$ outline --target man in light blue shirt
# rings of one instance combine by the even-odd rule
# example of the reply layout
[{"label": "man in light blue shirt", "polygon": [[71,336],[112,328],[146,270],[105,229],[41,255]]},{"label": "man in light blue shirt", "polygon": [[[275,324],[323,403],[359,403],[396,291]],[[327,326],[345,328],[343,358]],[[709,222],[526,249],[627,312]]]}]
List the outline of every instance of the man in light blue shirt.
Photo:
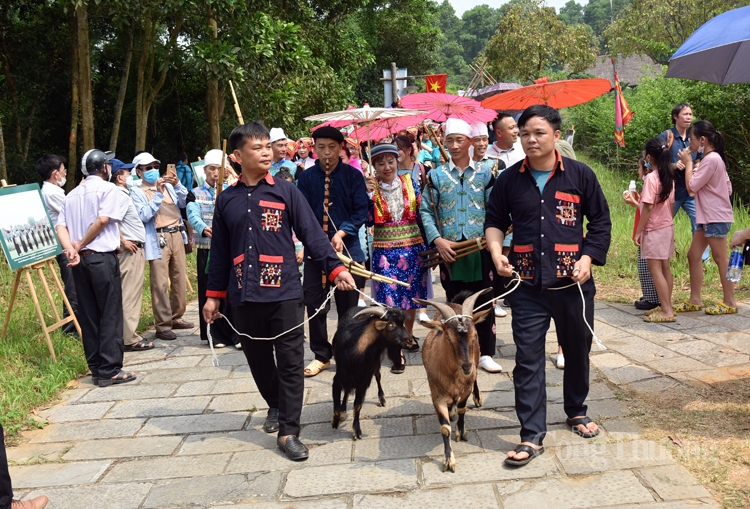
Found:
[{"label": "man in light blue shirt", "polygon": [[186,206],[187,190],[179,181],[175,172],[171,171],[161,178],[159,174],[160,161],[155,159],[151,154],[145,152],[136,156],[132,163],[142,182],[141,186],[131,188],[131,197],[146,230],[145,254],[150,266],[150,276],[152,303],[155,320],[156,337],[163,340],[173,340],[177,337],[172,329],[192,329],[194,325],[181,319],[186,309],[186,264],[184,244],[188,242],[184,224],[179,209]]},{"label": "man in light blue shirt", "polygon": [[271,175],[275,176],[278,171],[283,167],[288,169],[293,177],[296,175],[297,167],[294,163],[286,158],[288,154],[288,140],[282,128],[272,128],[270,131],[270,140],[272,145],[273,159],[270,171]]}]

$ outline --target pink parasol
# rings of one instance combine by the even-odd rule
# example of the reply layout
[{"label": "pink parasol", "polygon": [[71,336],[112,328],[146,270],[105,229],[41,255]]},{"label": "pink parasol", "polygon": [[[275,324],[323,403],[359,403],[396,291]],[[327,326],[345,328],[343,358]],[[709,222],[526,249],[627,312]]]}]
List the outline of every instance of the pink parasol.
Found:
[{"label": "pink parasol", "polygon": [[449,118],[458,118],[469,123],[476,122],[488,122],[494,120],[497,115],[496,111],[485,108],[477,101],[473,99],[450,94],[422,93],[407,95],[401,99],[401,103],[404,108],[427,110],[426,118],[439,122],[444,122]]},{"label": "pink parasol", "polygon": [[412,115],[410,116],[380,119],[366,126],[357,128],[351,135],[357,139],[367,139],[367,131],[369,127],[369,137],[371,141],[377,142],[393,134],[411,127],[421,122],[425,119],[425,115]]}]

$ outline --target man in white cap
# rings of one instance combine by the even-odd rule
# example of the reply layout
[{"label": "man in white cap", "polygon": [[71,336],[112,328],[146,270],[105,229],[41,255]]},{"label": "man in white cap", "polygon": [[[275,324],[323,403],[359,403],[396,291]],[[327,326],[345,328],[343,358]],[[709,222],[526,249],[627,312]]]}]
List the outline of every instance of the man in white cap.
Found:
[{"label": "man in white cap", "polygon": [[273,159],[270,171],[271,175],[275,176],[278,171],[282,168],[288,168],[293,178],[295,175],[298,167],[291,161],[286,158],[288,154],[288,139],[282,128],[272,128],[270,131],[270,140],[272,145]]},{"label": "man in white cap", "polygon": [[[472,158],[476,165],[481,165],[484,169],[489,169],[495,178],[505,169],[505,163],[499,159],[487,156],[487,149],[489,145],[489,141],[487,125],[483,122],[475,122],[471,124],[472,134],[472,146],[470,150]],[[502,278],[496,277],[496,273],[492,279],[493,285],[496,295],[501,295],[503,286]],[[508,313],[504,310],[500,301],[495,301],[494,312],[496,317],[506,317]],[[510,246],[510,239],[511,233],[508,239],[508,246]]]},{"label": "man in white cap", "polygon": [[[435,246],[446,264],[441,265],[441,281],[449,301],[462,291],[467,290],[473,293],[493,286],[490,277],[493,267],[491,258],[486,250],[459,258],[450,246],[455,242],[476,239],[484,235],[485,208],[490,196],[494,180],[491,169],[473,160],[468,154],[472,143],[472,130],[468,122],[450,117],[445,124],[445,148],[450,152],[451,160],[439,167],[429,172],[427,186],[423,194],[420,210],[428,243]],[[489,318],[476,325],[480,346],[480,367],[489,372],[502,372],[501,366],[492,359],[496,353],[495,322],[494,314],[490,314]],[[478,297],[477,307],[493,297],[491,292]],[[445,266],[450,263],[450,272]]]},{"label": "man in white cap", "polygon": [[[205,181],[202,186],[192,189],[196,200],[187,204],[187,214],[188,220],[192,227],[197,256],[197,270],[199,309],[202,310],[207,300],[206,292],[207,282],[207,268],[213,230],[213,220],[216,195],[215,191],[223,156],[223,151],[216,149],[206,152],[204,159]],[[232,345],[241,350],[240,338],[232,331],[228,324],[233,321],[232,312],[232,307],[227,305],[226,299],[222,299],[218,311],[226,316],[228,320],[219,320],[212,325],[212,339],[215,347],[220,348],[228,345]],[[200,312],[200,338],[208,344],[206,321]],[[222,189],[227,189],[225,183]]]},{"label": "man in white cap", "polygon": [[149,153],[143,152],[135,157],[132,163],[137,174],[142,180],[141,186],[131,188],[131,197],[146,230],[145,254],[150,266],[150,284],[157,339],[172,340],[178,338],[172,329],[192,329],[194,325],[181,319],[186,309],[186,263],[184,246],[188,241],[179,208],[186,207],[187,190],[180,182],[173,170],[160,177],[160,162]]}]

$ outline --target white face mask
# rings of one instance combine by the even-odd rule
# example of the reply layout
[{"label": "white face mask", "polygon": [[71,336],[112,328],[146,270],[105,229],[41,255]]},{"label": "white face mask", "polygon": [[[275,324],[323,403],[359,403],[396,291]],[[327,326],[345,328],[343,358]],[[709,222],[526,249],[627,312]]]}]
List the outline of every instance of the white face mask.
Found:
[{"label": "white face mask", "polygon": [[63,177],[59,182],[58,180],[57,185],[60,187],[64,187],[66,183],[67,180],[66,177]]},{"label": "white face mask", "polygon": [[698,150],[698,153],[704,153],[704,147],[705,146],[701,145]]}]

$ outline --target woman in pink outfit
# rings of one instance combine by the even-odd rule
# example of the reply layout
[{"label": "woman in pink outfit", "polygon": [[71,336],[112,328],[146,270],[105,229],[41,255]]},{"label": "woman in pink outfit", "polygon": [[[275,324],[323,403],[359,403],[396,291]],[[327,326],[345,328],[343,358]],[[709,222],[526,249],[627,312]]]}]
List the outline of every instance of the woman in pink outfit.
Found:
[{"label": "woman in pink outfit", "polygon": [[674,254],[674,225],[672,213],[674,206],[674,177],[669,149],[660,138],[653,138],[646,143],[645,148],[646,159],[654,170],[646,176],[640,200],[640,217],[635,235],[635,244],[641,247],[641,257],[647,260],[648,268],[654,282],[661,306],[648,312],[643,319],[648,322],[674,322],[675,318],[671,303],[673,286],[673,278],[668,261]]},{"label": "woman in pink outfit", "polygon": [[[697,311],[703,308],[701,294],[703,279],[703,269],[701,257],[706,246],[710,246],[713,257],[718,267],[724,298],[717,305],[706,307],[705,312],[712,315],[737,313],[737,305],[734,293],[734,284],[726,278],[728,263],[727,237],[734,221],[731,199],[732,186],[726,170],[726,158],[724,152],[724,138],[709,121],[702,120],[693,124],[688,131],[690,142],[690,150],[684,149],[679,156],[686,166],[686,177],[687,189],[696,199],[696,219],[697,227],[688,253],[691,287],[690,299],[676,307],[676,311]],[[690,152],[703,152],[704,158],[697,168],[693,168]]]}]

